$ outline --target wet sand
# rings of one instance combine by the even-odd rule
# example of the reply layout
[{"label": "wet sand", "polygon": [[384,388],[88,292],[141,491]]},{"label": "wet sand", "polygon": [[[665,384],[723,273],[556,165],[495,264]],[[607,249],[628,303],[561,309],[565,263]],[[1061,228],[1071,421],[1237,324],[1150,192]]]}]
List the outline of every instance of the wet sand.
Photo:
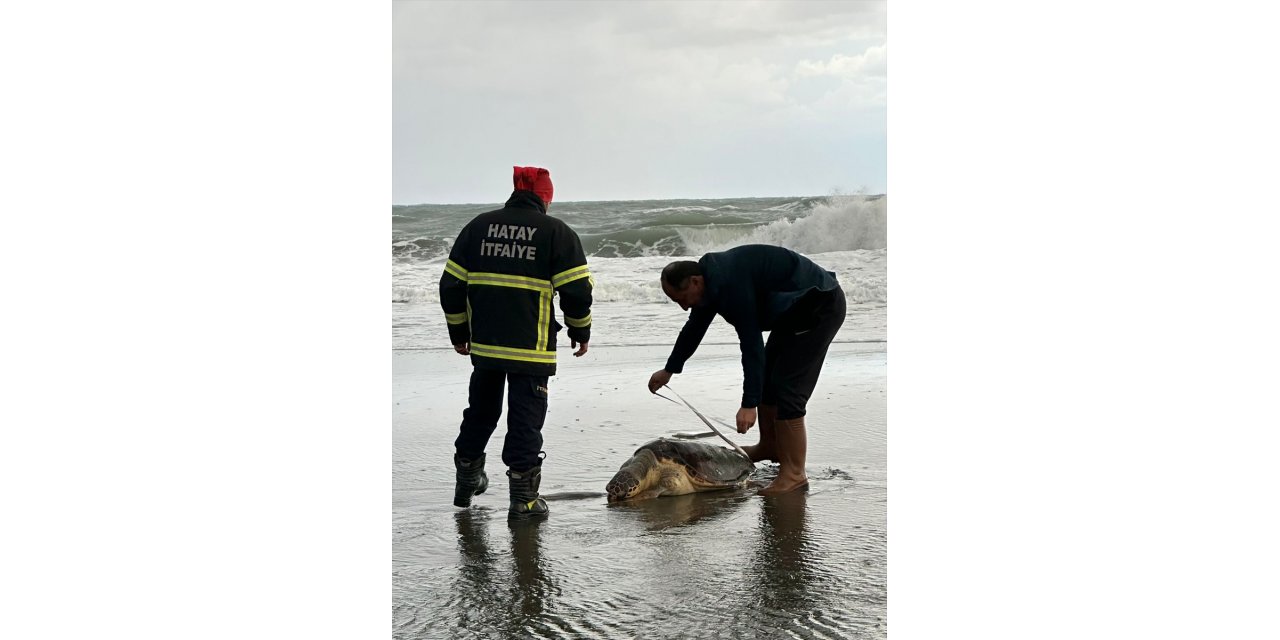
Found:
[{"label": "wet sand", "polygon": [[[553,512],[545,522],[509,524],[506,515],[508,485],[500,458],[502,421],[487,447],[490,488],[466,510],[452,507],[452,446],[466,401],[469,360],[448,350],[396,351],[393,358],[393,624],[394,638],[525,637],[757,637],[886,637],[886,362],[885,343],[834,343],[808,411],[810,492],[765,500],[749,489],[660,498],[633,504],[607,505],[603,486],[638,446],[659,437],[707,430],[690,410],[648,394],[644,383],[665,362],[666,347],[600,345],[579,360],[562,348],[558,375],[550,378],[551,401],[546,423],[542,490]],[[735,345],[704,345],[670,385],[705,414],[731,423],[740,393],[739,351]],[[777,468],[760,464],[752,483],[767,484]],[[720,429],[740,445],[756,442],[756,431],[741,435]],[[726,444],[714,436],[698,442]]]}]

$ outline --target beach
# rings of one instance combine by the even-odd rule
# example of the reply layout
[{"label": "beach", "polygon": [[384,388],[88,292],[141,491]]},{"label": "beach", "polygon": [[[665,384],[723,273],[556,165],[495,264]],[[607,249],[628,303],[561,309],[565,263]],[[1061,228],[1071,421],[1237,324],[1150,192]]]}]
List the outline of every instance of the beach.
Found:
[{"label": "beach", "polygon": [[[545,522],[509,526],[506,516],[508,486],[500,456],[505,425],[501,420],[487,450],[488,492],[476,497],[470,510],[452,507],[452,446],[466,401],[470,362],[447,348],[398,350],[393,353],[393,624],[395,637],[649,637],[884,637],[886,633],[886,342],[861,340],[844,331],[831,348],[809,408],[808,492],[764,500],[754,492],[776,473],[777,466],[762,462],[748,488],[609,505],[603,486],[639,446],[655,438],[709,431],[689,409],[650,394],[644,383],[666,360],[669,344],[612,344],[603,336],[582,358],[575,358],[562,336],[557,375],[550,379],[550,406],[544,427],[543,491],[552,511]],[[742,375],[737,344],[724,335],[727,324],[709,337],[670,386],[705,414],[731,424],[740,398]],[[592,312],[601,322],[629,306],[605,303]],[[743,435],[715,425],[740,446],[757,441],[755,429]],[[717,437],[697,441],[729,446]]]},{"label": "beach", "polygon": [[[592,331],[588,354],[576,359],[562,331],[557,348],[557,375],[550,377],[541,490],[552,512],[545,521],[512,525],[507,518],[509,484],[501,458],[505,416],[486,447],[489,488],[466,510],[452,506],[454,443],[466,404],[471,363],[450,347],[437,286],[458,228],[490,205],[422,205],[393,207],[392,272],[393,449],[393,635],[397,638],[882,638],[887,636],[887,470],[886,466],[887,300],[886,197],[809,197],[556,203],[552,211],[580,234],[593,278]],[[688,315],[662,293],[657,276],[668,262],[744,244],[771,244],[792,248],[836,275],[849,304],[807,408],[809,491],[766,499],[755,493],[778,473],[774,463],[758,464],[746,487],[609,505],[604,486],[639,447],[657,438],[710,432],[688,407],[648,393],[648,377],[663,366]],[[707,416],[733,425],[744,381],[734,327],[718,317],[669,387]],[[753,444],[759,436],[715,425],[738,445]],[[715,435],[695,442],[730,447]]]}]

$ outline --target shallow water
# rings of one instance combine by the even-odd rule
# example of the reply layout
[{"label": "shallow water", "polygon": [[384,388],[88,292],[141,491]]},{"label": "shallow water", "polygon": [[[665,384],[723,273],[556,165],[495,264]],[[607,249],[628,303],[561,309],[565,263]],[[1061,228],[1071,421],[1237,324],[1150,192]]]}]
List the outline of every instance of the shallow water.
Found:
[{"label": "shallow water", "polygon": [[[502,423],[488,447],[489,490],[465,510],[452,507],[452,444],[466,396],[467,360],[444,352],[395,352],[393,463],[393,636],[397,638],[754,638],[880,638],[886,636],[885,352],[883,344],[834,344],[809,412],[809,492],[762,499],[750,488],[607,505],[603,485],[640,444],[657,437],[705,429],[688,410],[649,396],[641,387],[653,360],[660,366],[664,350],[638,347],[594,350],[591,367],[566,362],[552,382],[551,406],[544,432],[547,452],[542,489],[552,513],[544,522],[507,522],[507,484],[500,458]],[[672,385],[705,413],[731,419],[708,399],[732,399],[741,379],[736,347],[705,345],[697,354],[699,377],[677,376]],[[766,484],[777,468],[764,463],[753,476],[753,483]],[[755,432],[730,436],[742,445],[754,442]]]}]

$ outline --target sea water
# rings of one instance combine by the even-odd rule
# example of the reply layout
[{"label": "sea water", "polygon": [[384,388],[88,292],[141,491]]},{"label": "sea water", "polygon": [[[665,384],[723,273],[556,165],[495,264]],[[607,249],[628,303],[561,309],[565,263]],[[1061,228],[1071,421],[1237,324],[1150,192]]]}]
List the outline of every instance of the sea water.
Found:
[{"label": "sea water", "polygon": [[[595,282],[592,345],[671,342],[684,320],[661,307],[672,304],[662,292],[658,277],[663,266],[675,259],[696,259],[705,253],[747,244],[768,244],[786,247],[809,257],[836,275],[846,295],[849,316],[836,341],[883,341],[886,336],[887,281],[886,196],[845,195],[821,197],[552,203],[549,214],[565,221],[580,235]],[[393,206],[392,215],[392,349],[450,348],[437,287],[450,249],[460,229],[477,214],[497,208],[501,204]],[[730,327],[719,321],[713,324],[705,343],[737,340]]]}]

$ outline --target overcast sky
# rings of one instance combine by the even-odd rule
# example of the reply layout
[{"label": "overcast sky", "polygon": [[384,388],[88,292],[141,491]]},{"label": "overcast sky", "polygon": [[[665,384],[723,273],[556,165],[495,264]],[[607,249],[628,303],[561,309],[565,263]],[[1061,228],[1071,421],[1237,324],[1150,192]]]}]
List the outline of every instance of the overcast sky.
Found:
[{"label": "overcast sky", "polygon": [[510,194],[512,165],[539,165],[550,169],[559,201],[821,195],[837,192],[886,191],[886,22],[884,2],[431,2],[404,0],[393,2],[393,204],[499,202]]}]

